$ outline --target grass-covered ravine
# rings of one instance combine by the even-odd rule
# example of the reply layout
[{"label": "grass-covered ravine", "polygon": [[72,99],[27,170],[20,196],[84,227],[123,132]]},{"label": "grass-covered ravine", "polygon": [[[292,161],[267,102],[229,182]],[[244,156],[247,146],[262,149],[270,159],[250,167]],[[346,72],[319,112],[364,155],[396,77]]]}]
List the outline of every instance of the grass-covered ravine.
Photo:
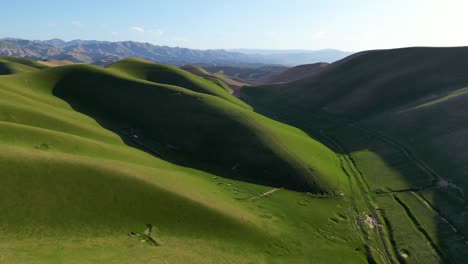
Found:
[{"label": "grass-covered ravine", "polygon": [[[47,67],[25,59],[1,58],[0,62],[8,68],[0,78],[0,263],[195,263],[358,263],[386,260],[378,233],[365,222],[369,210],[366,198],[369,194],[358,177],[351,176],[355,171],[354,165],[343,156],[298,129],[258,114],[246,103],[230,95],[227,90],[213,82],[177,68],[133,59],[119,61],[106,68],[89,65],[74,65]],[[142,233],[147,223],[153,225],[153,237],[160,246],[153,246],[127,234],[131,232]]]},{"label": "grass-covered ravine", "polygon": [[[468,47],[450,48],[411,48],[369,51],[359,53],[329,65],[317,75],[289,83],[242,88],[240,92],[242,98],[259,112],[275,119],[298,127],[329,147],[355,167],[354,175],[360,176],[366,198],[386,248],[387,262],[400,263],[465,263],[468,256],[468,229],[466,224],[468,214],[466,194],[468,190],[467,171],[468,146],[467,127]],[[371,250],[373,257],[381,254],[376,250]]]}]

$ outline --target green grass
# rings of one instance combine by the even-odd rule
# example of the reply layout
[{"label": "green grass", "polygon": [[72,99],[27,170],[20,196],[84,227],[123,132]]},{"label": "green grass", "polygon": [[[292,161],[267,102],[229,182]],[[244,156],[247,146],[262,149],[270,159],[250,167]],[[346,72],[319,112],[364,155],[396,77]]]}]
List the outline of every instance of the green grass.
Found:
[{"label": "green grass", "polygon": [[385,213],[387,220],[391,223],[390,227],[397,252],[400,256],[400,259],[406,263],[439,263],[440,259],[437,254],[424,237],[417,229],[402,207],[398,204],[392,196],[382,196],[377,198],[377,201]]},{"label": "green grass", "polygon": [[[167,75],[156,70],[170,71],[171,67],[145,64],[125,69],[111,67],[106,69],[88,65],[70,65],[17,74],[0,76],[0,229],[0,263],[94,263],[98,260],[108,262],[189,263],[329,263],[335,261],[361,263],[366,260],[362,242],[353,230],[348,199],[333,196],[322,198],[286,189],[260,199],[248,200],[270,190],[275,186],[319,192],[348,191],[347,178],[339,168],[337,155],[299,130],[257,114],[219,87],[215,87],[204,80],[185,73],[178,80],[179,71]],[[129,231],[141,232],[147,222],[155,226],[155,238],[162,246],[153,248],[126,235]],[[159,157],[134,148],[121,131],[132,127],[139,136],[138,142],[159,151]],[[144,72],[156,71],[154,79]]]},{"label": "green grass", "polygon": [[463,235],[458,230],[454,233],[454,226],[444,218],[427,203],[419,194],[412,192],[404,193],[398,194],[398,198],[405,204],[417,220],[428,236],[434,245],[439,251],[447,252],[442,256],[447,260],[455,263],[462,262],[466,259],[468,252],[467,253]]}]

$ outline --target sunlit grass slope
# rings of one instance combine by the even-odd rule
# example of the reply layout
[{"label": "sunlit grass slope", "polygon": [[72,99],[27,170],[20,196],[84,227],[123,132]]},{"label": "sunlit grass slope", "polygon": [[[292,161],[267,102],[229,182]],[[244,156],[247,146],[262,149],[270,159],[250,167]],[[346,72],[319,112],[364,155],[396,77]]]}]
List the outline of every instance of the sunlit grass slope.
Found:
[{"label": "sunlit grass slope", "polygon": [[240,100],[230,95],[221,87],[203,78],[193,74],[191,74],[177,67],[168,65],[157,64],[136,59],[124,59],[110,65],[106,68],[111,70],[137,78],[157,83],[163,83],[183,87],[193,91],[217,96],[245,108],[251,109],[252,108]]},{"label": "sunlit grass slope", "polygon": [[[298,188],[319,192],[347,191],[347,182],[339,168],[334,153],[299,130],[258,115],[234,100],[225,92],[219,96],[211,94],[211,87],[189,89],[174,85],[179,81],[158,79],[158,83],[138,78],[138,71],[132,74],[86,65],[69,65],[29,72],[0,76],[0,229],[0,263],[93,263],[98,259],[109,262],[184,263],[240,263],[329,262],[334,260],[358,263],[364,259],[365,252],[350,223],[351,219],[346,199],[332,196],[326,199],[287,190],[280,190],[265,198],[254,198],[277,187]],[[125,235],[131,231],[141,232],[147,222],[155,226],[154,236],[161,246],[154,248]],[[132,130],[139,143],[160,153],[152,155],[127,145],[123,131]],[[263,185],[247,183],[246,179]],[[200,170],[175,165],[186,165]]]}]

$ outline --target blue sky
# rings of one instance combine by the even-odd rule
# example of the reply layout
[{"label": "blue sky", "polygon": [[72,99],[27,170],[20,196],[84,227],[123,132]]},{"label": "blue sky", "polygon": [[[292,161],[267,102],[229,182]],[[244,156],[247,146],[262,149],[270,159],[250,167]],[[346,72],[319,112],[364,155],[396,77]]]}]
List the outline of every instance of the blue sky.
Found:
[{"label": "blue sky", "polygon": [[178,46],[201,49],[225,48],[286,49],[312,49],[335,48],[349,51],[410,46],[455,46],[468,45],[468,34],[466,14],[468,7],[468,1],[458,0],[359,0],[351,1],[325,0],[321,1],[307,0],[238,0],[232,1],[196,0],[139,0],[130,1],[86,0],[66,1],[40,0],[0,0],[0,6],[3,24],[0,28],[0,37],[14,37],[30,39],[48,39],[57,37],[65,40],[80,39],[91,39],[117,41],[124,40],[142,41],[158,45]]}]

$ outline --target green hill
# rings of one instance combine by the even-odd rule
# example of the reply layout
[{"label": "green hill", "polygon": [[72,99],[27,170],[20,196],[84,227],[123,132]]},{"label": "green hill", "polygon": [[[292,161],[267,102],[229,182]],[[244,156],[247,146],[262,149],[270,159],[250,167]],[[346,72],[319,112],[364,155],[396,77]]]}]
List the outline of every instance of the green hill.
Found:
[{"label": "green hill", "polygon": [[468,48],[407,48],[402,49],[379,51],[369,51],[353,55],[344,62],[337,62],[329,66],[319,75],[285,84],[274,85],[243,89],[243,95],[247,98],[252,97],[256,104],[270,108],[280,107],[309,112],[315,112],[321,110],[331,113],[356,119],[361,118],[394,108],[431,94],[464,87],[468,84],[468,78],[465,70],[468,62],[462,58],[468,57]]},{"label": "green hill", "polygon": [[362,52],[330,65],[318,75],[289,83],[276,85],[243,88],[240,95],[258,111],[303,129],[337,151],[350,157],[358,168],[368,186],[374,206],[383,212],[379,219],[388,223],[389,235],[392,239],[393,251],[403,262],[416,263],[424,259],[424,263],[452,262],[459,263],[467,258],[466,198],[465,194],[468,190],[466,160],[468,156],[466,130],[466,115],[468,76],[468,47],[453,48],[411,48]]},{"label": "green hill", "polygon": [[48,68],[48,66],[26,58],[10,57],[0,57],[0,60],[9,62],[19,64],[33,68],[38,69],[43,69]]},{"label": "green hill", "polygon": [[243,86],[249,85],[248,83],[243,81],[237,80],[226,75],[220,72],[212,74],[200,67],[196,65],[186,65],[180,68],[184,70],[213,82],[227,91],[232,94],[232,93],[236,92]]},{"label": "green hill", "polygon": [[[353,192],[335,154],[300,130],[261,116],[223,90],[207,81],[183,71],[170,67],[131,60],[125,60],[106,69],[89,65],[75,65],[61,66],[23,73],[0,76],[0,215],[0,260],[6,263],[60,263],[67,262],[93,263],[97,259],[111,263],[122,261],[156,263],[163,261],[174,263],[209,263],[232,262],[238,263],[328,262],[336,259],[358,264],[367,256],[364,243],[354,231],[355,211],[350,207]],[[148,222],[155,226],[154,237],[162,246],[154,248],[126,235],[131,231],[140,232]],[[309,194],[292,190],[308,190]]]},{"label": "green hill", "polygon": [[192,91],[204,93],[220,97],[245,108],[251,109],[249,106],[240,100],[230,95],[221,87],[200,77],[187,72],[174,66],[152,63],[136,59],[124,59],[110,65],[106,68],[117,72],[125,74],[129,76],[157,83],[163,83],[183,87]]},{"label": "green hill", "polygon": [[[137,130],[145,145],[160,154],[162,158],[181,164],[223,174],[229,177],[241,177],[255,182],[259,181],[266,184],[296,188],[309,188],[319,191],[329,191],[336,180],[335,158],[333,153],[311,139],[303,132],[265,118],[234,103],[237,99],[220,89],[215,91],[221,96],[198,93],[177,86],[155,83],[118,74],[114,68],[107,70],[87,65],[73,65],[43,71],[32,77],[34,83],[40,82],[57,96],[67,101],[77,110],[94,118],[113,131],[121,132],[127,129]],[[210,88],[217,89],[209,82],[187,74],[182,81],[187,82],[186,77],[194,78],[197,82],[186,86],[194,87],[202,82],[208,86],[196,88],[204,92],[211,92]],[[169,83],[179,82],[174,79],[175,75],[168,75]],[[155,65],[156,69],[161,66]]]}]

